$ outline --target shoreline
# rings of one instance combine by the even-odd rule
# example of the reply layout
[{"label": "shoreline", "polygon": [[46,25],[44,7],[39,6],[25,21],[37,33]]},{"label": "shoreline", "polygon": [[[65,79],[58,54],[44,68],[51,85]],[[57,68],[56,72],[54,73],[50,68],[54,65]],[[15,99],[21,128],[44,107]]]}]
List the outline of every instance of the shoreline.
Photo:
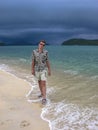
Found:
[{"label": "shoreline", "polygon": [[0,114],[0,129],[7,130],[12,130],[10,129],[18,130],[22,130],[20,129],[27,130],[46,130],[50,130],[48,122],[42,120],[41,115],[40,117],[41,113],[42,107],[40,103],[29,103],[27,100],[25,95],[28,93],[31,88],[31,87],[28,82],[24,81],[24,80],[17,77],[8,73],[8,72],[1,70],[0,71]]}]

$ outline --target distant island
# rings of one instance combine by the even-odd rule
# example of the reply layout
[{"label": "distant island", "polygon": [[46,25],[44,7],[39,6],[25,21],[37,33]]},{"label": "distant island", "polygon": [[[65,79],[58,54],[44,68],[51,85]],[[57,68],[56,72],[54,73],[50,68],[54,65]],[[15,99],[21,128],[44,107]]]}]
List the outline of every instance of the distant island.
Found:
[{"label": "distant island", "polygon": [[63,42],[62,45],[75,45],[88,46],[92,45],[93,46],[98,46],[98,39],[94,40],[80,39],[70,39],[68,40]]},{"label": "distant island", "polygon": [[[31,45],[35,46],[39,44],[37,43],[27,43],[29,42],[23,43],[17,43],[11,44],[13,43],[0,42],[0,46],[30,46],[28,45],[32,46]],[[46,45],[51,45],[47,43],[46,43]]]},{"label": "distant island", "polygon": [[4,42],[0,42],[0,46],[4,46],[6,44]]},{"label": "distant island", "polygon": [[[75,38],[77,39],[71,39],[67,40],[60,44],[61,45],[68,45],[66,46],[74,45],[87,46],[98,46],[98,39],[94,40],[81,39]],[[15,43],[8,43],[1,41],[0,42],[0,46],[25,46],[34,45],[32,46],[36,45],[34,46],[38,45],[38,43],[34,43],[24,42],[19,43],[21,42]],[[46,45],[52,45],[48,43],[47,43]]]},{"label": "distant island", "polygon": [[38,45],[35,43],[36,44],[28,43],[16,43],[12,44],[12,43],[0,42],[0,46],[23,46],[34,45]]}]

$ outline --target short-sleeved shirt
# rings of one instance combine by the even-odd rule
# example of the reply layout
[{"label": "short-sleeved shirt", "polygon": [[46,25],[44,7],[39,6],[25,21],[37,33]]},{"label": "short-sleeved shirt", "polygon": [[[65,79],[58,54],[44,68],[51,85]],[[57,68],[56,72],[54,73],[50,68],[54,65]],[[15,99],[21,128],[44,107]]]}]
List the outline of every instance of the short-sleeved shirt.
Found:
[{"label": "short-sleeved shirt", "polygon": [[40,54],[37,48],[36,50],[33,50],[32,60],[34,60],[35,67],[35,71],[42,71],[47,69],[46,62],[47,60],[48,62],[48,51],[47,50],[43,50]]}]

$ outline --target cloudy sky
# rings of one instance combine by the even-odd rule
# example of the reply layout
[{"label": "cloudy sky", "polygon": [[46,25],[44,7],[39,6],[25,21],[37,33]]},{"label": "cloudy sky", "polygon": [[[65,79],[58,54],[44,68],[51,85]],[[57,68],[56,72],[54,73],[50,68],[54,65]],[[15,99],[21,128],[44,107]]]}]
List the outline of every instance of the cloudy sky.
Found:
[{"label": "cloudy sky", "polygon": [[3,41],[11,43],[12,41],[13,45],[16,42],[22,42],[33,43],[39,41],[40,39],[44,39],[49,42],[47,43],[56,44],[60,44],[65,40],[72,38],[81,38],[94,39],[98,39],[98,0],[4,0],[0,1],[0,41]]}]

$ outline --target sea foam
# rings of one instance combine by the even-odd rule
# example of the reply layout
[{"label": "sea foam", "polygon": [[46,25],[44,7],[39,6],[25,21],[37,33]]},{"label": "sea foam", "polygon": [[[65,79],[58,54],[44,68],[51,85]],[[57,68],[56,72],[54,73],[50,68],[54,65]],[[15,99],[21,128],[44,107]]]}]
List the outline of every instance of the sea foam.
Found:
[{"label": "sea foam", "polygon": [[98,130],[98,108],[96,108],[90,107],[92,108],[84,107],[80,107],[77,105],[69,103],[70,104],[66,103],[66,105],[64,101],[63,102],[55,103],[51,103],[47,105],[46,106],[46,107],[42,109],[42,113],[41,115],[42,119],[43,119],[49,122],[50,129],[53,130],[70,130],[68,129],[73,130]]}]

